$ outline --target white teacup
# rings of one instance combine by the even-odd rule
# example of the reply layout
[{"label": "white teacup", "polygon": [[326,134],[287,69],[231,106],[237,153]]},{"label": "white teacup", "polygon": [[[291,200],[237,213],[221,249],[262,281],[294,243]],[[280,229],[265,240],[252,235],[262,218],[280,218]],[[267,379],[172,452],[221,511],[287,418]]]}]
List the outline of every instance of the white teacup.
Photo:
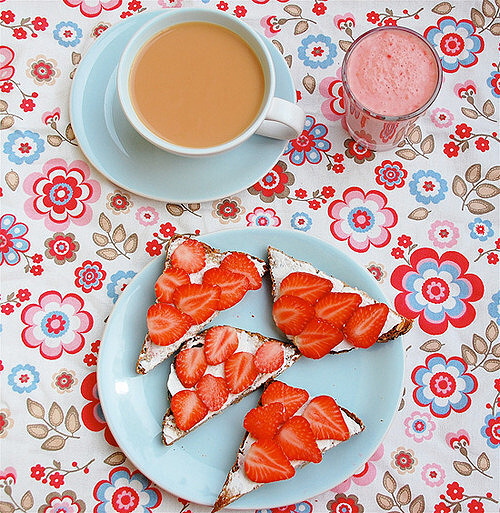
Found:
[{"label": "white teacup", "polygon": [[[233,149],[255,134],[277,139],[286,140],[295,138],[302,132],[305,120],[305,112],[296,104],[274,96],[275,90],[275,71],[270,53],[261,37],[249,26],[235,17],[222,12],[196,8],[181,8],[162,13],[141,27],[134,35],[126,47],[120,59],[117,76],[118,96],[125,115],[137,132],[154,145],[169,152],[184,156],[206,156],[215,155]],[[258,114],[247,128],[234,138],[216,146],[202,147],[191,147],[178,145],[164,139],[148,128],[135,110],[131,96],[130,77],[135,58],[144,46],[160,33],[175,25],[191,22],[203,22],[215,24],[225,28],[240,36],[251,48],[259,60],[264,76],[264,95]]]}]

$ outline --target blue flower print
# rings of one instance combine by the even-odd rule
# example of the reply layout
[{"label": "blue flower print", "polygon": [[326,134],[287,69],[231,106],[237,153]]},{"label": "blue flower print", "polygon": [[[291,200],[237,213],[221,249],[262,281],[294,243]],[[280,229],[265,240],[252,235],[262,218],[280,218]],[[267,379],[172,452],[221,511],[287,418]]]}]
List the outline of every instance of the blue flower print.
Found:
[{"label": "blue flower print", "polygon": [[492,295],[492,301],[488,306],[488,312],[489,314],[497,324],[500,324],[500,289],[499,291]]},{"label": "blue flower print", "polygon": [[26,239],[24,237],[28,231],[28,227],[23,223],[16,222],[16,217],[11,214],[4,214],[0,219],[0,266],[4,263],[8,265],[16,265],[20,260],[20,254],[29,250],[30,246],[30,242]]},{"label": "blue flower print", "polygon": [[492,225],[491,221],[487,220],[483,220],[478,217],[476,217],[473,222],[469,223],[468,226],[470,230],[470,235],[472,239],[477,239],[483,242],[494,235],[494,230],[492,229]]},{"label": "blue flower print", "polygon": [[7,136],[7,141],[4,143],[3,152],[7,154],[10,161],[16,164],[30,164],[39,158],[41,153],[45,150],[44,142],[37,133],[27,130],[25,131],[17,130]]},{"label": "blue flower print", "polygon": [[258,510],[254,513],[311,513],[313,509],[311,504],[306,501],[287,506],[277,508],[269,509],[268,508]]},{"label": "blue flower print", "polygon": [[124,289],[136,274],[137,273],[133,271],[129,271],[125,272],[120,270],[115,273],[111,276],[111,281],[107,285],[107,296],[111,298],[114,304],[118,300],[119,296]]},{"label": "blue flower print", "polygon": [[445,194],[448,190],[448,186],[446,180],[442,178],[440,174],[432,170],[420,170],[412,175],[412,180],[409,184],[410,193],[415,196],[416,200],[421,203],[426,204],[432,203],[437,204],[445,198]]},{"label": "blue flower print", "polygon": [[303,212],[296,212],[291,219],[291,227],[297,230],[305,232],[311,228],[312,224],[312,219],[307,213]]},{"label": "blue flower print", "polygon": [[328,134],[328,129],[324,124],[316,123],[315,117],[307,116],[306,119],[304,129],[298,137],[289,141],[287,149],[285,150],[284,155],[288,155],[291,163],[298,166],[304,164],[306,160],[312,164],[318,164],[322,159],[322,152],[326,152],[331,149],[331,142],[324,138]]},{"label": "blue flower print", "polygon": [[310,35],[302,40],[302,45],[298,49],[298,58],[303,61],[305,66],[315,69],[318,67],[324,69],[333,64],[335,58],[337,54],[337,48],[329,36],[321,34],[317,35]]},{"label": "blue flower print", "polygon": [[487,81],[487,85],[491,88],[491,92],[494,97],[496,98],[500,98],[500,71],[496,70],[490,73],[490,77],[488,77]]},{"label": "blue flower print", "polygon": [[484,424],[481,428],[481,434],[486,440],[488,446],[495,449],[500,447],[500,412],[497,412],[496,415],[489,414],[485,418]]},{"label": "blue flower print", "polygon": [[40,380],[38,371],[32,365],[26,364],[25,365],[19,364],[12,369],[8,377],[8,383],[12,388],[14,392],[21,394],[25,392],[28,393],[36,389]]},{"label": "blue flower print", "polygon": [[76,23],[69,21],[62,21],[57,24],[53,32],[54,39],[63,47],[73,47],[80,43],[83,34],[81,30]]}]

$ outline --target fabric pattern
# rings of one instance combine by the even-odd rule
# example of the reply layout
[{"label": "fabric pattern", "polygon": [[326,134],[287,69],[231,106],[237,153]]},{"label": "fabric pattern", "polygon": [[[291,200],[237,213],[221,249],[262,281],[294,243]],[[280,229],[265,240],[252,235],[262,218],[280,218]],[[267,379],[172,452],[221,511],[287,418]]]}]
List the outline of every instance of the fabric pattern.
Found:
[{"label": "fabric pattern", "polygon": [[[492,513],[499,512],[500,468],[500,313],[499,132],[500,63],[499,59],[500,5],[491,0],[350,2],[337,0],[0,0],[0,135],[2,211],[0,215],[1,327],[0,512],[79,513],[206,513],[210,509],[170,495],[141,474],[120,451],[103,417],[96,382],[96,363],[103,326],[122,290],[145,265],[161,253],[170,236],[180,233],[204,234],[217,230],[252,226],[298,230],[320,237],[368,268],[399,313],[415,320],[413,330],[405,337],[406,371],[403,397],[387,436],[367,463],[338,487],[293,505],[261,510],[257,513],[373,513],[384,510],[405,513]],[[262,178],[246,190],[205,203],[176,204],[150,200],[115,186],[90,165],[80,150],[70,123],[68,101],[74,73],[87,50],[109,27],[141,12],[194,6],[222,10],[245,21],[275,44],[291,70],[299,103],[308,114],[303,133],[290,142],[272,169],[262,169]],[[395,150],[378,154],[353,141],[343,127],[344,101],[339,66],[352,41],[368,29],[396,24],[418,30],[436,48],[445,72],[440,96]]]}]

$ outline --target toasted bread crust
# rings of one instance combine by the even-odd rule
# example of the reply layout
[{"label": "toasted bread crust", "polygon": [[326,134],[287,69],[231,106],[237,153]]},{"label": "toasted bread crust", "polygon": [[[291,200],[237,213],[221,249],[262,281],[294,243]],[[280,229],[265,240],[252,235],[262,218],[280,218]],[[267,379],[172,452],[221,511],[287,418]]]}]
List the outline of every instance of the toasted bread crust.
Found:
[{"label": "toasted bread crust", "polygon": [[[401,319],[400,323],[391,328],[390,330],[383,333],[378,338],[377,343],[382,343],[387,342],[407,333],[411,328],[413,324],[413,321],[404,317],[390,307],[388,308],[393,314]],[[270,246],[268,248],[268,256],[270,272],[270,276],[272,287],[272,294],[275,298],[278,292],[272,270],[273,266],[276,265],[272,253],[274,251],[278,252],[285,255],[289,258],[298,263],[307,263],[294,258],[280,250]],[[352,286],[362,297],[368,298],[373,301],[373,299],[365,292]],[[333,350],[332,349],[331,354],[335,354],[352,350],[353,348],[339,351]],[[342,281],[346,287],[350,287],[349,285]]]}]

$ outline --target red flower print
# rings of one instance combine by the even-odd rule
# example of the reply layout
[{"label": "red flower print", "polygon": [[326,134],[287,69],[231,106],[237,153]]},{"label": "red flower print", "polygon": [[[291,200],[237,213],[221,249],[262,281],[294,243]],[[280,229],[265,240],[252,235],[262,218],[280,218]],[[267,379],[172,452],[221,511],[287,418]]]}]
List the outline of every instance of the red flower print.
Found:
[{"label": "red flower print", "polygon": [[83,379],[81,386],[81,393],[84,398],[89,401],[83,408],[81,413],[81,417],[84,424],[90,431],[97,432],[104,430],[104,436],[107,442],[113,446],[118,446],[108,427],[103,414],[99,399],[97,384],[97,372],[92,372]]},{"label": "red flower print", "polygon": [[14,310],[14,306],[10,303],[5,303],[0,306],[0,312],[6,315],[10,315]]},{"label": "red flower print", "polygon": [[34,276],[38,276],[42,274],[44,270],[42,266],[38,265],[33,265],[30,270],[30,273],[34,275]]},{"label": "red flower print", "polygon": [[34,172],[26,178],[23,185],[25,191],[30,197],[26,201],[24,207],[27,214],[34,219],[43,219],[47,228],[53,230],[64,229],[72,222],[80,226],[88,224],[92,217],[92,210],[89,204],[98,200],[100,195],[100,186],[98,182],[90,178],[90,169],[86,163],[78,160],[68,164],[62,159],[55,158],[50,160],[44,164],[42,172]]},{"label": "red flower print", "polygon": [[244,6],[240,5],[237,5],[233,11],[237,18],[239,18],[243,17],[247,14],[247,10]]},{"label": "red flower print", "polygon": [[403,234],[402,236],[398,237],[398,245],[404,248],[409,248],[412,243],[410,236],[406,235]]},{"label": "red flower print", "polygon": [[344,172],[345,168],[346,167],[342,164],[335,164],[332,166],[332,170],[337,174],[340,174]]},{"label": "red flower print", "polygon": [[462,139],[469,138],[472,132],[472,128],[467,125],[467,124],[463,123],[456,126],[455,131],[456,135]]},{"label": "red flower print", "polygon": [[321,206],[321,204],[318,200],[314,199],[315,200],[311,200],[308,202],[309,208],[310,208],[314,210],[318,210]]},{"label": "red flower print", "polygon": [[[375,153],[366,146],[358,142],[351,138],[344,141],[344,146],[346,149],[345,154],[348,158],[352,158],[357,164],[361,164],[367,161],[372,161],[375,157]],[[361,138],[368,136],[363,132],[357,135]]]},{"label": "red flower print", "polygon": [[31,468],[31,477],[39,481],[44,477],[45,477],[45,467],[44,467],[39,464],[36,465],[32,467]]},{"label": "red flower print", "polygon": [[304,129],[298,137],[289,141],[287,149],[285,150],[284,155],[288,155],[291,163],[298,166],[304,164],[306,160],[312,164],[318,164],[322,159],[322,152],[327,152],[331,147],[331,143],[325,139],[328,132],[327,127],[323,124],[317,123],[314,117],[310,116],[306,116],[306,120]]},{"label": "red flower print", "polygon": [[217,7],[219,10],[226,11],[228,10],[228,3],[224,1],[220,1],[217,5]]},{"label": "red flower print", "polygon": [[441,503],[436,504],[434,508],[434,513],[449,513],[451,512],[451,508],[447,506],[444,502],[439,502]]},{"label": "red flower print", "polygon": [[404,256],[404,251],[399,247],[395,247],[391,250],[391,254],[394,258],[399,259],[403,258]]},{"label": "red flower print", "polygon": [[475,499],[474,499],[467,505],[469,513],[484,513],[484,508],[483,503]]},{"label": "red flower print", "polygon": [[464,488],[459,485],[457,481],[447,485],[447,489],[446,494],[453,500],[459,500],[463,498],[463,496]]},{"label": "red flower print", "polygon": [[367,21],[371,23],[376,24],[380,19],[380,15],[374,11],[370,11],[372,12],[367,13]]},{"label": "red flower print", "polygon": [[92,354],[93,353],[88,353],[87,355],[86,353],[83,359],[83,362],[89,367],[93,366],[97,364],[97,359],[96,355]]},{"label": "red flower print", "polygon": [[24,99],[22,100],[20,105],[21,109],[25,112],[30,112],[34,110],[35,105],[34,101],[30,98],[31,99]]},{"label": "red flower print", "polygon": [[295,196],[300,199],[302,199],[306,197],[307,195],[307,191],[303,189],[300,188],[295,191]]},{"label": "red flower print", "polygon": [[462,254],[452,251],[447,252],[439,257],[435,250],[428,248],[419,248],[410,255],[410,265],[402,265],[395,269],[391,277],[391,284],[401,292],[396,296],[395,305],[398,312],[407,317],[414,319],[418,317],[420,327],[427,333],[435,335],[444,333],[449,323],[458,328],[468,326],[475,318],[476,312],[471,303],[480,299],[484,292],[484,286],[480,278],[473,274],[466,274],[470,263]]},{"label": "red flower print", "polygon": [[27,37],[27,33],[25,29],[23,28],[14,28],[12,36],[19,40],[28,38]]},{"label": "red flower print", "polygon": [[146,252],[151,256],[156,256],[161,254],[163,248],[159,241],[155,239],[151,241],[146,242]]},{"label": "red flower print", "polygon": [[402,162],[396,161],[384,160],[381,164],[375,168],[376,182],[380,185],[384,186],[387,190],[393,190],[396,188],[402,188],[405,184],[405,180],[408,174],[407,170],[403,168]]},{"label": "red flower print", "polygon": [[450,158],[458,156],[460,147],[454,142],[450,142],[444,144],[443,152]]},{"label": "red flower print", "polygon": [[326,505],[328,512],[333,513],[363,513],[364,509],[358,502],[358,498],[354,495],[347,496],[343,493],[339,493],[335,495],[334,499],[329,501]]},{"label": "red flower print", "polygon": [[37,31],[45,31],[46,29],[49,25],[46,18],[44,17],[37,16],[32,20],[33,28]]},{"label": "red flower print", "polygon": [[10,10],[5,10],[7,11],[2,11],[0,14],[0,20],[4,22],[5,24],[9,24],[13,22],[15,20],[15,16],[13,12]]},{"label": "red flower print", "polygon": [[268,203],[273,201],[276,198],[285,198],[289,196],[290,192],[289,186],[295,182],[295,179],[292,173],[288,172],[286,163],[280,160],[264,177],[247,190],[253,195],[259,195],[261,200]]},{"label": "red flower print", "polygon": [[317,15],[319,16],[325,14],[325,13],[327,10],[327,9],[326,5],[322,2],[317,2],[312,9],[312,12]]},{"label": "red flower print", "polygon": [[487,260],[489,264],[493,264],[494,265],[498,263],[499,259],[499,257],[497,253],[489,253],[487,256]]},{"label": "red flower print", "polygon": [[75,270],[74,274],[76,278],[74,284],[85,292],[90,292],[93,290],[97,290],[101,289],[107,274],[102,268],[102,264],[96,261],[92,262],[89,260],[85,260],[82,265]]},{"label": "red flower print", "polygon": [[176,227],[174,226],[169,222],[163,224],[162,225],[161,223],[159,231],[162,236],[168,238],[174,236],[174,235],[176,231]]},{"label": "red flower print", "polygon": [[333,197],[335,193],[335,189],[333,187],[329,186],[323,186],[321,192],[322,196],[327,199]]},{"label": "red flower print", "polygon": [[482,152],[485,152],[489,150],[489,141],[483,137],[478,137],[480,138],[476,139],[475,144],[477,149]]},{"label": "red flower print", "polygon": [[55,488],[58,488],[64,485],[64,475],[63,475],[58,472],[55,472],[49,475],[49,484]]},{"label": "red flower print", "polygon": [[245,210],[241,205],[241,200],[237,197],[232,198],[224,198],[218,201],[213,202],[213,209],[212,213],[213,217],[218,218],[221,223],[226,224],[232,222],[237,222],[245,211]]},{"label": "red flower print", "polygon": [[81,248],[78,242],[74,240],[74,234],[70,233],[65,234],[61,232],[57,232],[50,238],[45,240],[44,244],[46,248],[45,255],[48,259],[53,259],[56,264],[61,265],[67,262],[73,262],[76,258],[77,251]]},{"label": "red flower print", "polygon": [[29,300],[31,296],[31,292],[27,289],[19,289],[16,295],[16,298],[21,302],[23,302]]},{"label": "red flower print", "polygon": [[128,3],[128,9],[132,11],[137,11],[142,7],[142,3],[138,0],[133,0]]},{"label": "red flower print", "polygon": [[7,81],[1,85],[0,90],[1,91],[5,93],[6,93],[10,92],[13,88],[14,87],[12,83],[13,82]]}]

